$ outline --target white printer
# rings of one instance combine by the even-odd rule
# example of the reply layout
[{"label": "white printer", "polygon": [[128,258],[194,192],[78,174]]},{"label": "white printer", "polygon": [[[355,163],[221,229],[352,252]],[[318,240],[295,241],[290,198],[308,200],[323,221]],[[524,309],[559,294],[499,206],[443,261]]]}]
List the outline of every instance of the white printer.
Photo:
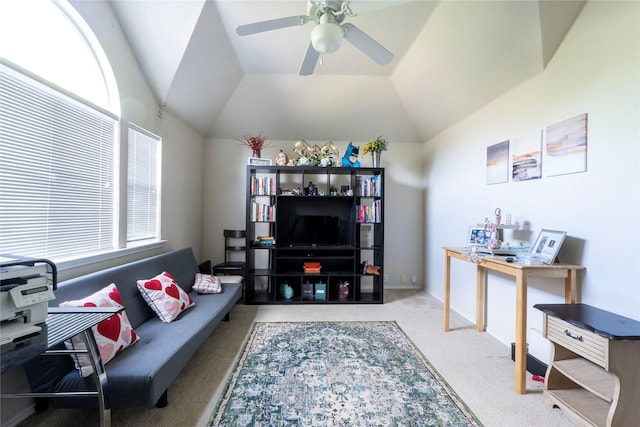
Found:
[{"label": "white printer", "polygon": [[48,301],[55,298],[54,291],[56,287],[56,267],[50,260],[15,257],[10,255],[0,255],[0,344],[4,353],[18,347],[23,340],[38,334],[42,329],[40,325],[46,321],[48,310]]}]

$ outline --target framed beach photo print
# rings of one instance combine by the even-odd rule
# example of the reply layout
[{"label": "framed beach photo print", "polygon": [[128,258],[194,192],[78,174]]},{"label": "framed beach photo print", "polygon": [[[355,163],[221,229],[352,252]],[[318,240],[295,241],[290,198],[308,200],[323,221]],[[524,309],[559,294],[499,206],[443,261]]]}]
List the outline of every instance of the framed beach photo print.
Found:
[{"label": "framed beach photo print", "polygon": [[531,253],[541,257],[544,264],[553,264],[560,249],[566,235],[566,232],[546,229],[542,229],[539,234],[534,244],[531,249]]},{"label": "framed beach photo print", "polygon": [[509,140],[487,147],[486,168],[486,174],[487,184],[495,184],[508,182],[509,170],[508,168],[509,164]]},{"label": "framed beach photo print", "polygon": [[484,227],[471,227],[468,235],[467,242],[467,246],[487,246],[489,243],[489,237]]}]

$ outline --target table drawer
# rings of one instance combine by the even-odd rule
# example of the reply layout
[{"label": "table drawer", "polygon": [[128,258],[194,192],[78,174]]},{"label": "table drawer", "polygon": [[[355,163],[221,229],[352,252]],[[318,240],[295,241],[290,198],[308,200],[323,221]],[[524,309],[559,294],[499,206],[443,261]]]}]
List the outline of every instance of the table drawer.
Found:
[{"label": "table drawer", "polygon": [[608,369],[607,363],[608,357],[608,347],[609,343],[608,339],[590,331],[571,324],[565,321],[555,317],[547,316],[546,329],[546,335],[548,339],[597,364],[603,368]]}]

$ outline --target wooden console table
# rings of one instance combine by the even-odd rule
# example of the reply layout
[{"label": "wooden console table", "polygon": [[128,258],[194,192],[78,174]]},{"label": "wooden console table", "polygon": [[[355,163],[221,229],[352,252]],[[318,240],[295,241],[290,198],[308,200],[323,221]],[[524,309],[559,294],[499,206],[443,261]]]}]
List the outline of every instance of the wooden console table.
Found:
[{"label": "wooden console table", "polygon": [[444,297],[444,332],[449,331],[450,311],[450,301],[451,257],[478,265],[477,266],[476,315],[476,330],[480,332],[485,331],[486,283],[486,274],[488,270],[497,271],[515,277],[516,283],[516,323],[515,346],[515,391],[520,394],[526,394],[526,357],[527,305],[527,279],[531,277],[540,278],[562,278],[565,282],[565,303],[576,303],[577,287],[577,271],[585,268],[581,266],[566,264],[540,264],[524,265],[517,262],[507,262],[503,259],[486,256],[475,262],[463,255],[462,248],[444,247],[445,252]]}]

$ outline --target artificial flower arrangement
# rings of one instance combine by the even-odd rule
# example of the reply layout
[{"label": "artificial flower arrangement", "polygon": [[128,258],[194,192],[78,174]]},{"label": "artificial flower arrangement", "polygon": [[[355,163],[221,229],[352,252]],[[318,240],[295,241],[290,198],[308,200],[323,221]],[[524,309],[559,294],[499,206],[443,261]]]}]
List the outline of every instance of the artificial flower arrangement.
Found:
[{"label": "artificial flower arrangement", "polygon": [[300,156],[295,161],[295,166],[318,166],[325,167],[334,166],[336,163],[335,157],[336,153],[336,149],[333,143],[329,142],[322,147],[315,145],[312,147],[307,144],[303,139],[296,144],[295,153]]},{"label": "artificial flower arrangement", "polygon": [[260,155],[261,150],[264,148],[268,148],[270,145],[266,144],[266,138],[261,131],[261,132],[256,135],[247,134],[243,135],[241,139],[237,139],[241,144],[246,146],[252,150],[254,154]]},{"label": "artificial flower arrangement", "polygon": [[361,148],[364,154],[376,152],[380,152],[386,150],[387,150],[389,142],[381,136],[376,137],[378,138],[367,141]]},{"label": "artificial flower arrangement", "polygon": [[314,154],[307,157],[304,156],[297,159],[296,166],[318,166],[327,167],[332,166],[336,163],[332,157],[323,157],[321,158]]}]

